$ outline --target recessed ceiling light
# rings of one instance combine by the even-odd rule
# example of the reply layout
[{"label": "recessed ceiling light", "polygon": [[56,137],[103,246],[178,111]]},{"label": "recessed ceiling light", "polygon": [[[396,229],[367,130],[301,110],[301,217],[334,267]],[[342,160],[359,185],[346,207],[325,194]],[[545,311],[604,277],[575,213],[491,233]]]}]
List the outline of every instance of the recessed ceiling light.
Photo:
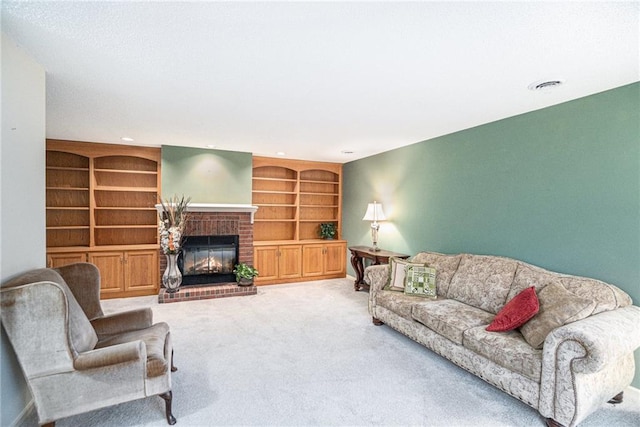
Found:
[{"label": "recessed ceiling light", "polygon": [[134,140],[133,138],[129,137],[121,137],[121,140],[125,142],[133,142]]},{"label": "recessed ceiling light", "polygon": [[560,79],[552,79],[546,80],[539,81],[532,83],[528,86],[528,89],[534,91],[543,91],[555,88],[563,84],[565,82]]},{"label": "recessed ceiling light", "polygon": [[352,154],[355,152],[351,150],[342,150],[341,153],[344,154]]},{"label": "recessed ceiling light", "polygon": [[278,156],[284,156],[287,154],[284,152],[280,151],[275,154]]}]

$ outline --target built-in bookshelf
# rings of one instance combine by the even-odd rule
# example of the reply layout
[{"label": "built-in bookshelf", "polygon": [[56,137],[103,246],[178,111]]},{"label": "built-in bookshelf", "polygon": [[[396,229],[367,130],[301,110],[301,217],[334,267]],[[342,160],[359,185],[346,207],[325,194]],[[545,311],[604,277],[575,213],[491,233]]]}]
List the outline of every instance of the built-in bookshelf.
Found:
[{"label": "built-in bookshelf", "polygon": [[336,224],[339,238],[341,227],[341,164],[258,157],[253,158],[253,177],[252,202],[260,208],[255,216],[254,241],[303,240],[319,239],[320,223],[332,222]]},{"label": "built-in bookshelf", "polygon": [[[56,140],[47,140],[46,163],[46,227],[48,266],[55,267],[78,261],[92,261],[101,269],[104,297],[110,297],[149,294],[157,291],[158,247],[157,212],[155,206],[158,202],[160,183],[160,149],[155,148]],[[153,264],[148,275],[134,275],[126,268],[134,262],[139,266],[145,261]]]},{"label": "built-in bookshelf", "polygon": [[[261,274],[256,280],[257,284],[278,283],[299,280],[314,280],[319,278],[344,277],[346,270],[345,262],[346,242],[339,240],[341,235],[342,164],[261,157],[255,156],[253,160],[252,204],[258,206],[254,222],[254,260]],[[335,223],[337,231],[336,241],[320,241],[320,223]]]}]

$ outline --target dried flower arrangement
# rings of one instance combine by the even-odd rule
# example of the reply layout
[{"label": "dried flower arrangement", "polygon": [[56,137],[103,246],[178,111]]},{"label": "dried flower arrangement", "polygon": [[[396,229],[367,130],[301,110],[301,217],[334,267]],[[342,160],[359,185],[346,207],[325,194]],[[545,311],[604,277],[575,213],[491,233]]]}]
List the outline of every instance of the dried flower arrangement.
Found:
[{"label": "dried flower arrangement", "polygon": [[162,207],[162,211],[159,215],[159,228],[160,244],[164,254],[178,254],[182,245],[183,234],[188,218],[188,214],[187,209],[191,199],[183,196],[179,199],[177,195],[165,200],[160,200]]}]

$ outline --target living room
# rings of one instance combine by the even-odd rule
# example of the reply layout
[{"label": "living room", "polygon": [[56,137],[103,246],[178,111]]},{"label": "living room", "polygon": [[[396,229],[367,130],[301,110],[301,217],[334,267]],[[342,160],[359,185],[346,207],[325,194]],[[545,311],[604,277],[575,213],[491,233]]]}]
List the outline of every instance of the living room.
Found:
[{"label": "living room", "polygon": [[[357,159],[343,161],[342,238],[352,245],[370,245],[370,223],[361,219],[369,202],[380,201],[389,220],[381,223],[378,242],[382,248],[412,255],[425,250],[447,253],[489,254],[511,257],[555,271],[598,279],[614,284],[629,294],[637,304],[640,299],[640,172],[638,55],[637,50],[629,55],[636,59],[634,69],[619,71],[623,76],[632,75],[633,79],[559,103],[552,102],[554,95],[545,92],[547,106],[457,128],[410,141],[410,145],[389,148]],[[46,117],[50,115],[44,68],[3,34],[3,121],[12,127],[3,127],[2,166],[2,280],[29,269],[45,266],[44,175],[45,139],[51,136]],[[193,157],[205,158],[208,164],[220,166],[230,182],[217,182],[216,200],[197,200],[212,203],[251,203],[250,176],[246,172],[239,177],[225,167],[231,150],[173,146],[169,139],[167,152],[180,153],[185,164]],[[31,398],[2,331],[2,425],[13,423]],[[193,188],[165,178],[172,165],[163,163],[163,196],[194,193]],[[251,168],[251,150],[237,149],[245,168]],[[637,4],[620,3],[620,7],[631,7],[637,23]],[[500,104],[500,97],[487,98],[487,104]],[[640,388],[640,375],[637,371],[632,386]],[[525,87],[531,81],[524,81],[523,96],[532,96]],[[245,192],[228,192],[239,185]],[[640,365],[640,352],[635,352],[636,365]],[[316,144],[315,151],[326,151]],[[320,152],[317,160],[326,160]]]}]

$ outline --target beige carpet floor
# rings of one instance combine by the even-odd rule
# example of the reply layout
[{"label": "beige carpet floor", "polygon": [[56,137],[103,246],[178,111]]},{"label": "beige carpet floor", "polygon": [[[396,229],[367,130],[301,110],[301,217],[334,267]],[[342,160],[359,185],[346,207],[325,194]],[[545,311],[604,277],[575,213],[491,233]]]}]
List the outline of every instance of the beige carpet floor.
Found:
[{"label": "beige carpet floor", "polygon": [[[350,278],[312,282],[259,287],[257,295],[242,297],[163,304],[157,304],[157,296],[103,301],[104,311],[111,312],[146,306],[153,307],[155,321],[165,321],[171,325],[177,371],[173,376],[174,412],[179,426],[410,426],[544,426],[543,421],[535,410],[463,370],[388,327],[372,325],[367,309],[367,292],[354,292]],[[166,426],[163,401],[157,396],[59,420],[56,426]],[[613,426],[640,426],[640,391],[629,388],[622,405],[607,404],[582,423],[580,427]],[[36,425],[35,415],[31,414],[25,425]]]}]

